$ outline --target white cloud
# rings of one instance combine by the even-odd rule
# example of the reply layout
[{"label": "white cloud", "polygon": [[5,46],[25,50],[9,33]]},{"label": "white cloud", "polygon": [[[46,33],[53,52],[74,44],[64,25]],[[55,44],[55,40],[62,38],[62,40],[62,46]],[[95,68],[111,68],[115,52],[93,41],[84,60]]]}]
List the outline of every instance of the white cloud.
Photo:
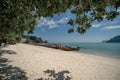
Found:
[{"label": "white cloud", "polygon": [[91,26],[95,28],[100,27],[101,24],[94,24]]},{"label": "white cloud", "polygon": [[93,23],[92,26],[94,28],[100,27],[104,27],[117,24],[118,23],[120,22],[116,21],[106,21],[104,22],[105,21],[101,22]]},{"label": "white cloud", "polygon": [[120,9],[118,9],[117,12],[120,12]]},{"label": "white cloud", "polygon": [[[98,27],[102,28],[110,26],[115,26],[120,25],[120,15],[116,17],[113,21],[105,19],[102,21],[101,22],[97,21],[92,22],[91,24],[93,28],[100,28]],[[120,10],[120,9],[119,8],[119,10]]]},{"label": "white cloud", "polygon": [[66,23],[68,20],[68,18],[63,18],[59,20],[58,23]]},{"label": "white cloud", "polygon": [[120,25],[115,25],[117,26],[110,26],[102,28],[101,30],[108,30],[115,29],[119,29],[120,27]]},{"label": "white cloud", "polygon": [[37,27],[41,27],[46,26],[51,29],[51,28],[55,28],[60,26],[57,24],[63,24],[67,22],[68,21],[68,17],[67,19],[66,17],[59,20],[47,19],[43,17],[41,17],[40,20],[37,20],[38,25],[37,26]]},{"label": "white cloud", "polygon": [[120,6],[117,10],[117,12],[120,12]]}]

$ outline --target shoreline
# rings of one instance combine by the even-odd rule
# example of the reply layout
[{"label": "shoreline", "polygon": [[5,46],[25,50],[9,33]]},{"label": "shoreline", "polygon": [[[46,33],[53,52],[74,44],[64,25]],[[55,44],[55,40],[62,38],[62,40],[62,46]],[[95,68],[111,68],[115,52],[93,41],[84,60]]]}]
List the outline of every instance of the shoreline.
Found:
[{"label": "shoreline", "polygon": [[120,44],[108,43],[88,43],[84,42],[86,43],[82,43],[78,42],[80,43],[74,42],[75,43],[70,42],[72,43],[67,43],[67,42],[63,44],[62,42],[57,44],[70,45],[76,45],[80,47],[80,52],[91,54],[90,53],[93,55],[103,56],[112,58],[116,58],[120,59],[120,53],[119,55],[120,51]]},{"label": "shoreline", "polygon": [[109,58],[113,59],[117,59],[120,60],[120,57],[116,56],[108,55],[101,53],[103,54],[96,52],[98,53],[93,52],[95,53],[90,52],[86,52],[78,51],[72,51],[77,53],[80,54],[84,54],[96,56]]},{"label": "shoreline", "polygon": [[[90,55],[86,53],[85,54],[81,52],[71,51],[65,51],[54,49],[38,46],[24,44],[18,43],[20,44],[12,45],[2,49],[8,50],[12,50],[18,53],[16,54],[11,54],[13,55],[5,54],[2,57],[9,59],[11,62],[7,64],[9,64],[18,67],[25,71],[28,78],[28,80],[32,80],[42,78],[43,80],[48,78],[54,80],[57,76],[59,79],[60,80],[66,79],[71,80],[81,80],[79,79],[86,80],[119,80],[120,78],[119,73],[120,75],[120,60],[106,57],[98,56],[94,55]],[[51,77],[49,76],[51,73],[52,76]],[[53,73],[55,74],[52,75],[52,72]],[[60,77],[61,75],[62,77],[62,78]],[[70,79],[67,78],[72,78]],[[56,77],[54,77],[55,75]]]}]

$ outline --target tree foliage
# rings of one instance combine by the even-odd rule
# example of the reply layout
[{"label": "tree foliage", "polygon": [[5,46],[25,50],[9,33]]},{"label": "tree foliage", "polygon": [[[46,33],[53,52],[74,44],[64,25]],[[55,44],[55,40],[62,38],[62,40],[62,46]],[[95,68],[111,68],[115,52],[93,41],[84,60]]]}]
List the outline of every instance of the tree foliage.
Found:
[{"label": "tree foliage", "polygon": [[70,24],[72,26],[70,30],[67,32],[71,33],[74,32],[74,25],[77,24],[78,24],[78,27],[76,31],[82,34],[82,33],[86,32],[86,30],[90,28],[93,21],[103,21],[104,17],[105,18],[109,20],[113,20],[116,16],[120,14],[117,10],[120,6],[120,0],[0,0],[0,38],[6,38],[13,39],[20,38],[24,33],[24,31],[27,31],[28,33],[32,33],[36,24],[36,19],[42,16],[45,17],[51,17],[55,14],[59,14],[64,12],[68,9],[70,9],[72,13],[76,15],[76,19],[69,19],[71,20],[67,23]]}]

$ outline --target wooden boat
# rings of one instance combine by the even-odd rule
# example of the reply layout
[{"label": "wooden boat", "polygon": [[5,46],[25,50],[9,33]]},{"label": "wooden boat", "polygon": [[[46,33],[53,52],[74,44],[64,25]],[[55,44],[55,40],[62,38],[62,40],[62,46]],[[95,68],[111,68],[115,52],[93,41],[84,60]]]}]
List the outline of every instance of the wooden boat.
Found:
[{"label": "wooden boat", "polygon": [[64,46],[60,46],[60,49],[66,51],[72,51],[79,50],[79,47],[74,47],[70,46],[72,47]]},{"label": "wooden boat", "polygon": [[45,44],[47,43],[43,43],[39,45],[41,46],[51,48],[64,50],[65,51],[72,51],[79,50],[79,47],[77,46],[62,46],[55,44],[47,44],[49,43]]},{"label": "wooden boat", "polygon": [[58,49],[59,49],[59,46],[55,44],[53,44],[52,43],[51,48]]},{"label": "wooden boat", "polygon": [[40,46],[51,48],[51,45],[47,43],[44,43],[40,44]]}]

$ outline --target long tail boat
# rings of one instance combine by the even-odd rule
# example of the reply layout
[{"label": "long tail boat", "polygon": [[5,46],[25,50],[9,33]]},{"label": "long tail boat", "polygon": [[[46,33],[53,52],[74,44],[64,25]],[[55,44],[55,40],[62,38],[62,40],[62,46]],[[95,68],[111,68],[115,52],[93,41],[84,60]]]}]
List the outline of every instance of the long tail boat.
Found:
[{"label": "long tail boat", "polygon": [[53,44],[52,43],[51,48],[58,49],[59,49],[59,45],[55,44]]},{"label": "long tail boat", "polygon": [[64,50],[65,51],[73,51],[81,49],[77,46],[65,46],[54,44],[50,44],[42,43],[44,44],[40,44],[40,46],[51,48]]},{"label": "long tail boat", "polygon": [[64,46],[60,46],[60,49],[66,51],[73,51],[81,49],[77,46],[73,46],[75,47],[71,46],[72,47]]}]

